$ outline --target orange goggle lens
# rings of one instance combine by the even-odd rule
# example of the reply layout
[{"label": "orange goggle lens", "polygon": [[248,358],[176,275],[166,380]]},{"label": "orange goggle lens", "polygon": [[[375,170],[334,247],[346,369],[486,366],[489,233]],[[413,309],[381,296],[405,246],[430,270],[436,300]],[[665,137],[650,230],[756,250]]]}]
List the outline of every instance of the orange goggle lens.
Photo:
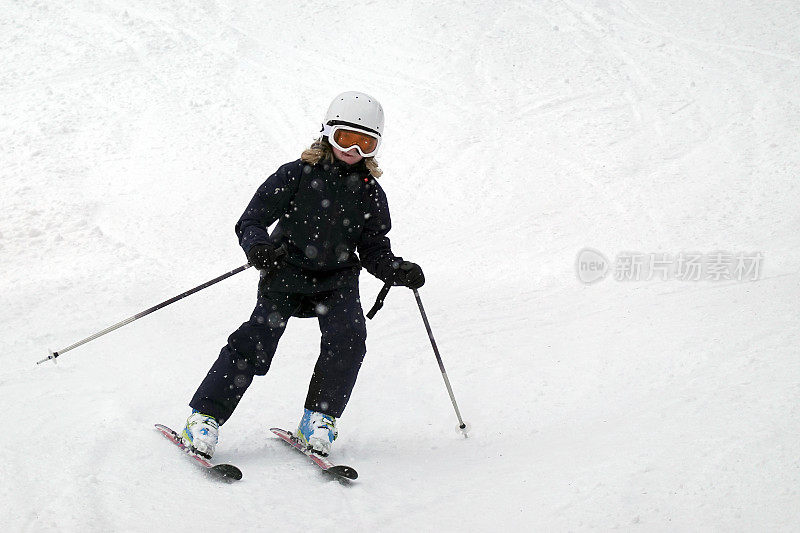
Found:
[{"label": "orange goggle lens", "polygon": [[368,154],[372,152],[377,148],[378,143],[378,139],[368,134],[350,130],[339,129],[334,132],[333,139],[336,143],[338,145],[344,149],[352,148],[354,146],[358,146],[364,154]]}]

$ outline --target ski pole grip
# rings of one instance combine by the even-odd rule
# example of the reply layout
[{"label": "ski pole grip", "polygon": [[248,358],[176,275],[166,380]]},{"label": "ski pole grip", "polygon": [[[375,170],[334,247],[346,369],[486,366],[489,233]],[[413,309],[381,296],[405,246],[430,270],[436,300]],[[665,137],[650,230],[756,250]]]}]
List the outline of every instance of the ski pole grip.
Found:
[{"label": "ski pole grip", "polygon": [[370,310],[366,315],[368,319],[372,319],[375,315],[382,307],[385,299],[392,285],[392,284],[387,282],[383,287],[379,293],[373,306]]}]

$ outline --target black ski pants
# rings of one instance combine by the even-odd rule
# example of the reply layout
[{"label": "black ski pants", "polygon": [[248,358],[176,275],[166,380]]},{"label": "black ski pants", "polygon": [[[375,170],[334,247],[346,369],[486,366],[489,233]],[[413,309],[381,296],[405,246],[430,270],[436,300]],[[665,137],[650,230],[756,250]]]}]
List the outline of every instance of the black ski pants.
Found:
[{"label": "black ski pants", "polygon": [[320,354],[311,379],[305,403],[306,408],[338,417],[343,413],[350,396],[366,351],[366,327],[357,287],[346,287],[314,294],[260,292],[256,306],[249,320],[233,332],[190,402],[192,408],[214,417],[222,424],[230,417],[255,375],[263,375],[267,373],[279,341],[291,316],[317,316],[321,332]]}]

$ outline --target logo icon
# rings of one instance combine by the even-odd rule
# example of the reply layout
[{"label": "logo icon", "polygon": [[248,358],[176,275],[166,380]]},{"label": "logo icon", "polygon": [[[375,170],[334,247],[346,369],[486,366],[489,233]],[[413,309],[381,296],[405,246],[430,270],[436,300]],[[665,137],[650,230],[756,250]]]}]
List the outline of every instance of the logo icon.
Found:
[{"label": "logo icon", "polygon": [[609,263],[606,257],[600,252],[591,248],[584,248],[578,253],[575,264],[576,272],[579,281],[586,284],[593,284],[605,278],[609,270]]}]

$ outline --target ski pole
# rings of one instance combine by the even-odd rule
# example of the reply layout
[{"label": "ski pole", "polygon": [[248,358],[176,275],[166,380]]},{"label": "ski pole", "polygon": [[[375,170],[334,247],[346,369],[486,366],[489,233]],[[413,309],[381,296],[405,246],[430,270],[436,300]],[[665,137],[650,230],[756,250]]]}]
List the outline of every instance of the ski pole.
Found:
[{"label": "ski pole", "polygon": [[449,380],[447,375],[428,320],[425,312],[417,289],[413,289],[414,294],[424,323],[446,386],[446,387],[455,410],[458,421],[457,431],[468,437],[469,425],[463,421]]},{"label": "ski pole", "polygon": [[52,352],[48,357],[37,362],[37,365],[50,360],[54,360],[62,354],[98,338],[158,310],[227,278],[245,270],[252,265],[248,263],[209,281],[137,314],[107,328],[69,346],[61,350]]}]

